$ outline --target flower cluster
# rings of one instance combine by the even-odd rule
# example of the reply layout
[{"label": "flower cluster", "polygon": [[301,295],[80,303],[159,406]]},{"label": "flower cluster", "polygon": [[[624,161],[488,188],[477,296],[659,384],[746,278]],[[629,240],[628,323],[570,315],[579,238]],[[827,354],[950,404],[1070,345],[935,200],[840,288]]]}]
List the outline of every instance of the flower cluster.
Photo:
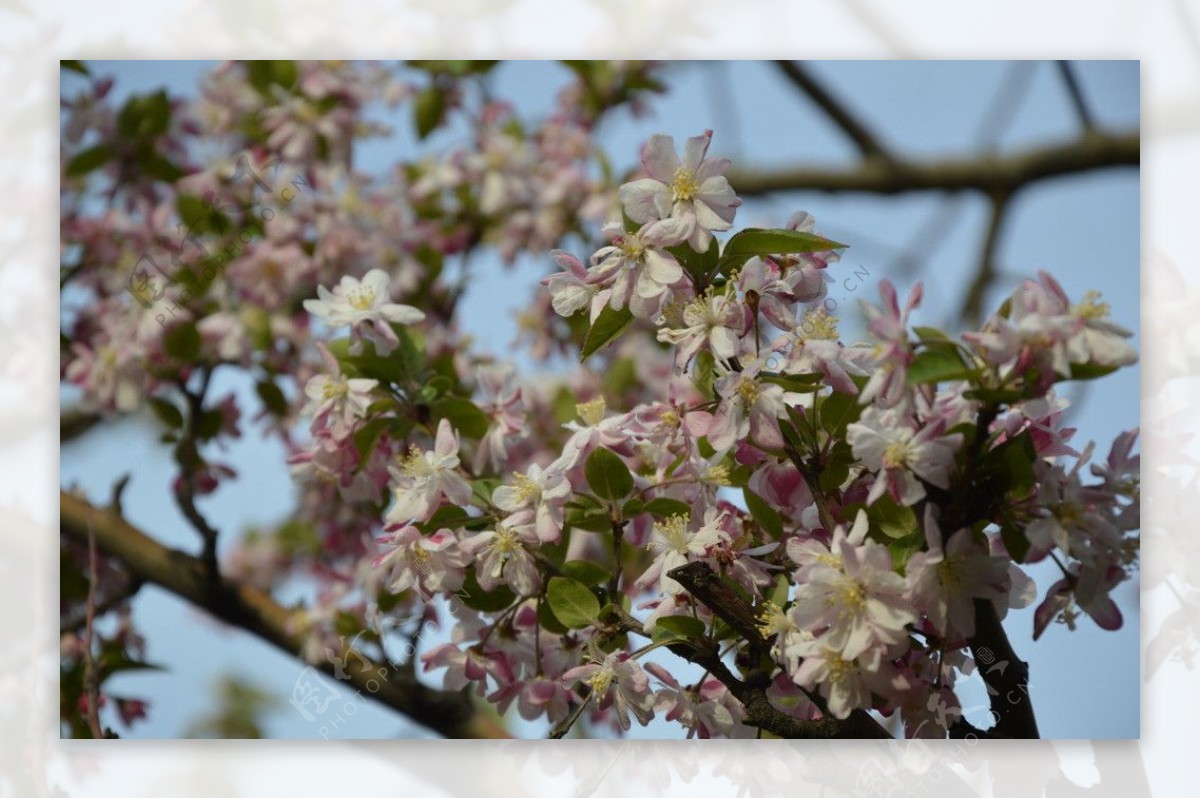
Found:
[{"label": "flower cluster", "polygon": [[[388,651],[381,617],[446,621],[412,656],[427,681],[470,693],[559,735],[580,727],[621,732],[664,718],[698,737],[743,737],[856,714],[897,715],[908,734],[943,736],[961,715],[955,684],[974,669],[970,653],[1011,609],[1033,604],[1039,592],[1021,566],[1050,559],[1062,577],[1041,591],[1034,638],[1056,620],[1074,626],[1084,613],[1105,629],[1122,624],[1110,593],[1136,569],[1139,502],[1136,430],[1119,437],[1103,464],[1074,442],[1057,383],[1100,378],[1137,360],[1129,336],[1094,293],[1074,302],[1049,274],[1025,281],[980,328],[955,336],[913,323],[923,298],[919,283],[904,297],[882,280],[878,304],[863,302],[868,342],[845,342],[825,287],[845,245],[822,236],[802,211],[777,229],[734,228],[740,201],[708,131],[682,142],[656,134],[641,149],[641,171],[619,187],[590,133],[600,115],[653,89],[652,66],[580,67],[548,118],[529,125],[485,95],[476,114],[468,102],[483,62],[420,62],[404,81],[350,66],[260,62],[218,68],[196,104],[156,95],[105,114],[103,85],[73,107],[63,175],[68,184],[105,174],[115,185],[100,217],[90,203],[64,199],[65,375],[94,410],[124,414],[149,405],[181,465],[175,493],[183,505],[234,476],[213,454],[255,420],[282,441],[300,490],[296,513],[276,530],[259,530],[225,552],[224,574],[268,590],[299,570],[320,587],[289,624],[310,660],[323,661],[349,631]],[[508,260],[532,252],[557,265],[522,322],[536,356],[569,351],[599,364],[566,375],[529,377],[474,351],[455,325],[456,303],[469,284],[455,259],[485,244]],[[465,123],[472,145],[400,166],[384,182],[366,179],[351,168],[351,142],[379,130],[368,110],[411,100],[418,136]],[[263,412],[243,414],[237,395],[209,397],[211,374],[230,365],[252,375]],[[202,167],[188,162],[200,135],[254,155]],[[589,255],[566,250],[580,239],[594,243]]]}]

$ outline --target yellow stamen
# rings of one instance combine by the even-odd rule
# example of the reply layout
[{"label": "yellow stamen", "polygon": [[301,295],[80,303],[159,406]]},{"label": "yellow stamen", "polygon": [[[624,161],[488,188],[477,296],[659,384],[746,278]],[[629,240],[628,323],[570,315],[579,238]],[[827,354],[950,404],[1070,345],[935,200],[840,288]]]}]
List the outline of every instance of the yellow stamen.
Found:
[{"label": "yellow stamen", "polygon": [[670,186],[674,202],[690,201],[699,193],[700,187],[694,172],[684,167],[680,167],[674,174]]},{"label": "yellow stamen", "polygon": [[1110,314],[1111,306],[1107,303],[1099,302],[1101,295],[1100,291],[1090,290],[1086,292],[1082,301],[1074,306],[1073,313],[1078,316],[1087,319],[1097,319],[1106,317]]},{"label": "yellow stamen", "polygon": [[596,426],[604,419],[606,411],[606,402],[602,396],[588,402],[577,404],[575,407],[576,413],[586,426]]}]

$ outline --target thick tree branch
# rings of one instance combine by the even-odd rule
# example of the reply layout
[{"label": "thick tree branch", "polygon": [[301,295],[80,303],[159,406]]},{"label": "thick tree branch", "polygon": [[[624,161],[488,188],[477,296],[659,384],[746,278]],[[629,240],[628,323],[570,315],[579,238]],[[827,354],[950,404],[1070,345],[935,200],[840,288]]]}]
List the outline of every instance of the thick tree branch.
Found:
[{"label": "thick tree branch", "polygon": [[890,159],[890,157],[876,138],[859,119],[852,114],[844,105],[831,95],[821,83],[813,77],[805,67],[793,61],[783,60],[774,62],[784,76],[818,106],[855,144],[864,158]]},{"label": "thick tree branch", "polygon": [[994,606],[990,601],[976,599],[975,604],[975,633],[969,640],[972,655],[987,687],[994,724],[988,731],[990,737],[1021,738],[1040,738],[1029,691],[1029,665],[1017,656],[1010,643]]},{"label": "thick tree branch", "polygon": [[[90,522],[98,548],[121,562],[134,578],[159,586],[201,608],[222,621],[251,633],[298,659],[304,644],[300,636],[288,630],[289,611],[264,593],[251,587],[219,581],[215,590],[203,560],[158,543],[111,511],[96,508],[77,496],[60,491],[60,515],[61,533],[86,544]],[[412,676],[354,652],[344,656],[344,675],[363,694],[450,738],[500,738],[509,736],[498,722],[475,709],[467,695],[431,689]],[[317,668],[331,676],[338,674],[334,664],[326,661]]]},{"label": "thick tree branch", "polygon": [[901,159],[865,161],[857,168],[842,170],[800,167],[786,167],[768,170],[735,170],[728,174],[729,181],[740,196],[756,196],[781,191],[802,191],[857,192],[889,195],[920,191],[981,191],[990,195],[1013,194],[1032,183],[1052,178],[1117,166],[1137,166],[1140,162],[1140,141],[1137,133],[1117,135],[1092,133],[1072,142],[1034,148],[1012,154],[924,161]]}]

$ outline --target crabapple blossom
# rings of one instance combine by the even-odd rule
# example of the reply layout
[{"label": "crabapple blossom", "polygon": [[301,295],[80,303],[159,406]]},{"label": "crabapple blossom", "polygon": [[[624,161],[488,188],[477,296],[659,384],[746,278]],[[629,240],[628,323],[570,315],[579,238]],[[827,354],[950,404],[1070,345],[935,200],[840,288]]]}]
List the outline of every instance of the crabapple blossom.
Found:
[{"label": "crabapple blossom", "polygon": [[385,517],[390,524],[400,524],[410,521],[427,521],[443,498],[460,505],[468,503],[471,496],[471,487],[459,473],[459,438],[447,419],[442,419],[437,429],[434,450],[427,451],[414,447],[398,466],[390,467],[395,501]]},{"label": "crabapple blossom", "polygon": [[870,504],[887,494],[903,505],[911,505],[926,495],[922,480],[946,490],[955,461],[955,453],[962,444],[962,434],[945,434],[945,424],[942,420],[916,430],[905,416],[896,410],[882,411],[872,405],[864,410],[859,421],[848,425],[847,439],[856,457],[860,458],[867,469],[877,473],[868,498]]},{"label": "crabapple blossom", "polygon": [[642,149],[642,163],[649,177],[624,184],[618,192],[628,217],[639,223],[646,223],[654,220],[679,219],[685,224],[680,230],[682,235],[675,243],[686,241],[697,252],[708,251],[712,232],[728,231],[731,227],[737,208],[741,203],[723,174],[731,164],[726,158],[705,158],[713,133],[707,130],[703,135],[690,138],[686,141],[682,160],[677,155],[673,138],[662,134],[653,135]]},{"label": "crabapple blossom", "polygon": [[642,725],[647,724],[654,716],[654,695],[650,689],[649,677],[637,661],[624,652],[613,652],[605,654],[594,648],[590,652],[590,662],[566,671],[562,678],[563,684],[570,685],[577,681],[585,684],[590,690],[589,696],[597,697],[599,709],[604,709],[611,706],[615,709],[617,722],[624,731],[631,727],[630,714]]},{"label": "crabapple blossom", "polygon": [[367,335],[378,345],[381,354],[386,355],[398,345],[399,341],[389,324],[412,325],[426,318],[423,312],[411,306],[389,302],[389,275],[381,269],[373,269],[360,280],[346,275],[332,291],[318,285],[318,300],[304,300],[304,308],[320,321],[333,328],[349,326],[354,336]]}]

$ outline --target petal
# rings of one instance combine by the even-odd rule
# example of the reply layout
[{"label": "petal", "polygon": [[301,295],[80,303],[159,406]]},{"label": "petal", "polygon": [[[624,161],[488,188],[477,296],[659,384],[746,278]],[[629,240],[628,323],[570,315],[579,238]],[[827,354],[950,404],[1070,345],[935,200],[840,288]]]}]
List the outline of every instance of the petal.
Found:
[{"label": "petal", "polygon": [[617,192],[626,214],[633,220],[640,224],[664,218],[670,214],[670,192],[667,186],[661,182],[651,179],[640,179],[622,185]]},{"label": "petal", "polygon": [[649,176],[665,184],[671,181],[680,164],[676,152],[673,137],[663,134],[654,134],[648,140],[642,150],[641,161]]}]

